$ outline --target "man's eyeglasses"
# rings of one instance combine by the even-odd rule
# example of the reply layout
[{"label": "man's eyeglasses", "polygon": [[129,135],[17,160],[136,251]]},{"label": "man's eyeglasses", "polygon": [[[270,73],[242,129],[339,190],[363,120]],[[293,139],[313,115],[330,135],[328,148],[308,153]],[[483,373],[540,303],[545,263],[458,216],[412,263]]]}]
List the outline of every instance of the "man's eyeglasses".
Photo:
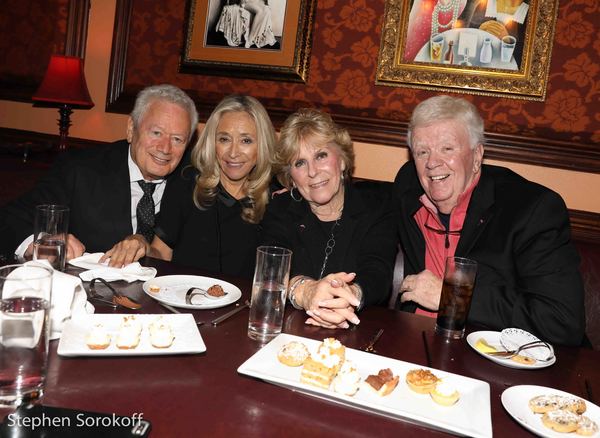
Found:
[{"label": "man's eyeglasses", "polygon": [[445,237],[445,246],[446,250],[450,246],[449,237],[451,235],[456,236],[460,236],[462,229],[456,230],[452,230],[440,229],[432,227],[426,223],[425,224],[425,228],[437,234],[444,235]]}]

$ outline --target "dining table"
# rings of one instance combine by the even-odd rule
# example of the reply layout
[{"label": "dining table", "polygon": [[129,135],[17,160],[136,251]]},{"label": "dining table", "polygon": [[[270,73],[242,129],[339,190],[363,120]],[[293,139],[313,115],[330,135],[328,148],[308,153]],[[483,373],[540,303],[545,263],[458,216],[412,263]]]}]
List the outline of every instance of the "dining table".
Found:
[{"label": "dining table", "polygon": [[[206,347],[206,352],[195,354],[95,357],[91,356],[65,357],[57,354],[58,340],[50,343],[48,371],[42,405],[127,416],[140,415],[151,424],[150,437],[346,437],[449,436],[453,434],[427,426],[343,405],[238,373],[238,367],[265,346],[247,336],[248,308],[216,325],[210,322],[250,298],[252,279],[219,275],[161,260],[145,258],[140,263],[157,268],[157,277],[173,275],[195,275],[219,278],[237,286],[243,292],[240,300],[225,307],[207,310],[178,309],[191,313],[196,321],[203,322],[198,328]],[[360,323],[348,329],[331,330],[305,324],[306,314],[287,305],[282,332],[319,341],[333,336],[349,349],[363,349],[378,331],[383,330],[371,354],[412,363],[416,368],[427,367],[488,382],[490,390],[490,408],[493,434],[502,438],[532,435],[508,414],[501,401],[503,390],[516,385],[539,385],[564,391],[596,403],[594,396],[600,397],[600,350],[554,345],[556,363],[549,367],[532,370],[515,369],[501,366],[481,356],[462,339],[449,341],[434,334],[435,319],[378,306],[367,307],[359,313]],[[117,309],[95,303],[95,313],[169,314],[168,310],[142,290],[142,282],[112,282],[117,290],[143,304],[139,310]],[[6,419],[12,410],[0,409],[0,418]],[[467,326],[467,333],[485,328]],[[68,272],[76,275],[80,270],[69,268]]]}]

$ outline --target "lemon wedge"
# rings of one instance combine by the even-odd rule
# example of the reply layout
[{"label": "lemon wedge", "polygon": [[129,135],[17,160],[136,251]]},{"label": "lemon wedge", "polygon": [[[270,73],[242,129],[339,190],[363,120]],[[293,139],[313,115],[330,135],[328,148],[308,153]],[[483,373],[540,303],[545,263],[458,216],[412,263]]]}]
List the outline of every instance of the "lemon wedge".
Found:
[{"label": "lemon wedge", "polygon": [[479,351],[483,353],[489,353],[498,351],[497,349],[488,344],[486,340],[482,338],[481,338],[475,343],[475,348]]}]

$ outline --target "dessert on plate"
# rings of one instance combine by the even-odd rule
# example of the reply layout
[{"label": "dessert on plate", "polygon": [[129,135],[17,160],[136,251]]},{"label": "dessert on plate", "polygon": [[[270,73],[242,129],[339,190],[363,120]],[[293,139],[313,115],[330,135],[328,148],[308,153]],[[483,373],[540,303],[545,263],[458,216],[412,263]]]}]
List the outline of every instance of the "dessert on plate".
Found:
[{"label": "dessert on plate", "polygon": [[437,403],[444,406],[451,406],[455,404],[460,398],[460,394],[456,388],[453,384],[441,378],[436,384],[433,389],[430,393],[431,398]]},{"label": "dessert on plate", "polygon": [[342,366],[345,356],[345,347],[339,341],[332,338],[327,338],[319,346],[316,352],[308,356],[305,361],[302,368],[300,382],[319,387],[324,389],[328,389],[338,371]]},{"label": "dessert on plate", "polygon": [[85,340],[87,345],[90,349],[97,350],[106,349],[110,345],[111,339],[110,335],[102,324],[95,324],[87,334]]},{"label": "dessert on plate", "polygon": [[352,362],[345,360],[340,370],[337,374],[333,381],[333,389],[335,392],[349,396],[353,396],[359,389],[361,381],[360,375]]},{"label": "dessert on plate", "polygon": [[410,389],[418,393],[423,394],[428,394],[433,390],[439,379],[432,373],[428,370],[422,369],[415,369],[408,372],[406,376],[406,381]]},{"label": "dessert on plate", "polygon": [[170,324],[166,323],[161,316],[151,323],[148,327],[150,335],[150,340],[152,345],[157,348],[167,348],[171,346],[175,338]]},{"label": "dessert on plate", "polygon": [[374,391],[377,395],[381,396],[385,396],[391,393],[396,387],[399,381],[399,376],[394,376],[392,371],[388,368],[379,371],[377,375],[370,375],[365,379],[365,383],[367,387]]},{"label": "dessert on plate", "polygon": [[297,341],[293,341],[284,345],[278,353],[278,360],[285,365],[295,367],[303,365],[309,354],[308,348],[302,343]]},{"label": "dessert on plate", "polygon": [[140,341],[142,326],[140,322],[136,319],[134,315],[124,317],[119,329],[117,336],[116,346],[120,349],[133,349],[137,347]]},{"label": "dessert on plate", "polygon": [[221,286],[217,284],[214,285],[209,287],[207,291],[208,295],[209,295],[216,298],[217,297],[221,297],[226,295],[225,291],[223,290],[222,286]]}]

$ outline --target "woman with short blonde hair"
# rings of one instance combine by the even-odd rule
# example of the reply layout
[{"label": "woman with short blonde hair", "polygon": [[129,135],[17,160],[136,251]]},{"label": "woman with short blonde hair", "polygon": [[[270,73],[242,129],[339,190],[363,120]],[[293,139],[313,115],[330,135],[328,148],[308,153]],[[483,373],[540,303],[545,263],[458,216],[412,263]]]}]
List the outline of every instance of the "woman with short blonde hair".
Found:
[{"label": "woman with short blonde hair", "polygon": [[390,205],[388,185],[356,183],[350,181],[354,165],[354,154],[351,140],[347,130],[335,124],[329,115],[316,109],[302,109],[288,117],[281,130],[275,164],[279,180],[290,191],[275,196],[268,205],[262,224],[263,229],[262,244],[286,247],[293,251],[290,285],[287,294],[293,306],[306,310],[308,317],[305,323],[330,328],[345,328],[360,322],[356,312],[366,305],[385,303],[390,292],[394,262],[397,248],[395,216]]}]

